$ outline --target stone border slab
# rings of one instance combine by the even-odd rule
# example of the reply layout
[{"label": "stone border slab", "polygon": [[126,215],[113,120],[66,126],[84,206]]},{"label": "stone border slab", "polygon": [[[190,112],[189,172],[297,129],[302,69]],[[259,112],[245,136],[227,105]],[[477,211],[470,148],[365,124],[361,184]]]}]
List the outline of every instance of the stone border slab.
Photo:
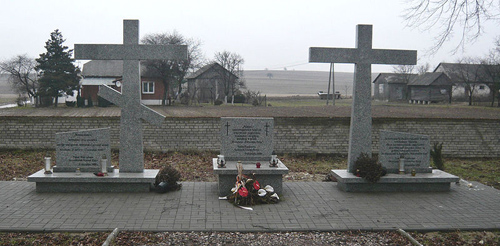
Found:
[{"label": "stone border slab", "polygon": [[73,172],[54,173],[50,174],[45,174],[43,169],[28,177],[28,182],[36,182],[36,191],[39,192],[149,192],[152,184],[154,183],[159,170],[149,169],[145,169],[143,173],[120,173],[118,168],[107,176],[103,177],[96,176],[92,173],[82,173],[79,175]]},{"label": "stone border slab", "polygon": [[412,191],[420,192],[443,191],[449,191],[451,183],[459,182],[459,177],[450,174],[437,169],[432,170],[432,173],[419,173],[415,176],[411,176],[410,174],[388,174],[380,178],[380,180],[376,183],[371,183],[360,177],[358,177],[346,170],[332,170],[331,173],[337,180],[338,184],[337,186],[342,190],[348,192],[373,192],[371,191],[382,192],[386,191],[389,192],[408,192]]}]

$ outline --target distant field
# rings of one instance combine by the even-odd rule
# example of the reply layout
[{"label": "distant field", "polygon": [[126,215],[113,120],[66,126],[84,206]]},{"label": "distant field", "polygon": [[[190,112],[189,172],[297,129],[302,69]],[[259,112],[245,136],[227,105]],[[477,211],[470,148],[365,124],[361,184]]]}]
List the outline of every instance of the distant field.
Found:
[{"label": "distant field", "polygon": [[0,94],[0,105],[2,105],[14,103],[16,102],[17,96],[16,94]]},{"label": "distant field", "polygon": [[[318,91],[322,91],[326,92],[328,88],[329,72],[317,71],[296,71],[290,70],[286,71],[282,70],[249,70],[244,72],[244,78],[246,82],[248,90],[261,92],[261,94],[275,97],[278,96],[292,96],[296,95],[307,96],[317,95]],[[353,73],[343,72],[335,72],[335,91],[339,91],[343,95],[351,96],[353,87]],[[372,80],[379,74],[375,72],[372,76]],[[268,74],[273,75],[269,78]]]},{"label": "distant field", "polygon": [[[320,91],[327,91],[329,72],[313,71],[300,71],[264,70],[250,70],[244,72],[244,77],[247,85],[247,89],[254,91],[259,91],[263,94],[270,96],[282,96],[305,95],[316,95]],[[335,73],[335,90],[340,92],[342,94],[352,94],[352,89],[353,73],[341,73]],[[272,74],[271,78],[266,75]]]},{"label": "distant field", "polygon": [[11,86],[8,81],[8,75],[2,74],[0,74],[0,96],[2,96],[4,94],[15,94],[13,90],[12,91]]}]

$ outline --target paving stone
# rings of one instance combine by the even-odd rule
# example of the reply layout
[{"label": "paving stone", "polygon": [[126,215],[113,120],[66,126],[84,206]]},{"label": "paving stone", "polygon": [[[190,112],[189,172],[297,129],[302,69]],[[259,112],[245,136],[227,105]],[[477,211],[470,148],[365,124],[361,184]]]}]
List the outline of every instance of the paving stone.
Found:
[{"label": "paving stone", "polygon": [[[217,200],[217,184],[213,182],[204,183],[184,182],[181,190],[160,195],[155,193],[137,194],[55,194],[37,193],[33,191],[34,183],[16,181],[0,181],[0,197],[10,197],[0,200],[0,208],[8,208],[0,212],[0,231],[17,230],[91,231],[100,230],[112,230],[117,227],[128,230],[138,230],[161,231],[169,230],[190,231],[267,231],[271,229],[280,231],[359,230],[363,229],[378,230],[400,228],[407,230],[441,230],[445,229],[476,230],[498,229],[500,225],[500,191],[475,182],[473,188],[453,184],[450,192],[424,193],[409,193],[393,192],[372,194],[345,193],[338,190],[335,183],[325,182],[284,182],[283,202],[272,205],[263,205],[255,206],[253,211],[242,210],[225,201]],[[121,206],[124,202],[130,206]]]}]

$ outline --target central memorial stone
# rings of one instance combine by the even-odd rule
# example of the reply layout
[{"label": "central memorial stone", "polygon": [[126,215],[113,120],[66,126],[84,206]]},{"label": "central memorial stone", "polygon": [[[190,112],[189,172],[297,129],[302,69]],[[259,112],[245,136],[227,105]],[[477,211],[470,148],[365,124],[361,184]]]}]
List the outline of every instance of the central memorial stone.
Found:
[{"label": "central memorial stone", "polygon": [[[271,185],[277,194],[282,192],[282,179],[283,175],[288,173],[288,169],[279,159],[276,167],[271,167],[270,162],[274,147],[273,142],[274,118],[247,118],[225,117],[221,119],[221,128],[220,132],[221,142],[221,155],[223,155],[226,162],[224,167],[219,167],[217,162],[218,158],[213,158],[213,167],[214,173],[218,178],[218,188],[219,196],[226,196],[230,194],[230,190],[234,187],[238,173],[237,168],[237,162],[241,161],[243,165],[243,173],[250,177],[254,176],[263,185]],[[257,163],[261,164],[257,168]]]},{"label": "central memorial stone", "polygon": [[388,173],[398,173],[401,164],[406,173],[410,173],[413,170],[418,173],[432,173],[432,169],[430,166],[430,140],[429,136],[399,132],[385,131],[380,131],[380,139],[379,162],[386,168]]},{"label": "central memorial stone", "polygon": [[267,159],[269,159],[273,151],[273,140],[274,118],[231,118],[225,117],[221,119],[221,155],[223,155],[227,161],[261,161]]}]

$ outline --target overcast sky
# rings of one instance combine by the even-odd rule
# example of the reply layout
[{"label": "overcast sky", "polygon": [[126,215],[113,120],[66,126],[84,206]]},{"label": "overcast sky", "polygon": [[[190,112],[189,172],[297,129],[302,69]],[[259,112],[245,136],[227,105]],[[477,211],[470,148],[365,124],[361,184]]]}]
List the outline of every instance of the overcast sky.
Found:
[{"label": "overcast sky", "polygon": [[[207,59],[212,59],[215,52],[226,50],[238,53],[245,59],[244,70],[259,70],[267,68],[271,70],[315,70],[328,71],[329,64],[308,64],[308,47],[340,47],[353,48],[355,44],[355,25],[360,24],[373,24],[373,47],[389,49],[410,49],[418,51],[419,63],[430,63],[432,69],[440,62],[453,62],[464,56],[484,56],[493,46],[494,38],[500,35],[500,29],[493,23],[486,25],[486,33],[474,44],[467,47],[466,53],[451,54],[450,50],[458,43],[455,39],[448,43],[437,53],[432,56],[425,56],[425,51],[431,47],[436,30],[421,30],[407,28],[401,16],[407,6],[407,0],[373,0],[275,1],[271,0],[263,1],[223,1],[215,0],[197,1],[185,0],[179,1],[153,0],[132,1],[98,0],[69,1],[57,0],[2,0],[0,10],[0,29],[2,33],[0,40],[0,60],[7,59],[19,54],[26,54],[35,58],[45,51],[44,45],[52,31],[59,29],[66,40],[65,44],[72,49],[75,43],[122,43],[122,29],[123,19],[140,19],[140,37],[146,34],[177,31],[184,36],[201,40],[203,44],[201,48]],[[391,71],[392,67],[379,65],[372,68],[373,72]],[[336,65],[336,71],[352,71],[352,66]]]}]

